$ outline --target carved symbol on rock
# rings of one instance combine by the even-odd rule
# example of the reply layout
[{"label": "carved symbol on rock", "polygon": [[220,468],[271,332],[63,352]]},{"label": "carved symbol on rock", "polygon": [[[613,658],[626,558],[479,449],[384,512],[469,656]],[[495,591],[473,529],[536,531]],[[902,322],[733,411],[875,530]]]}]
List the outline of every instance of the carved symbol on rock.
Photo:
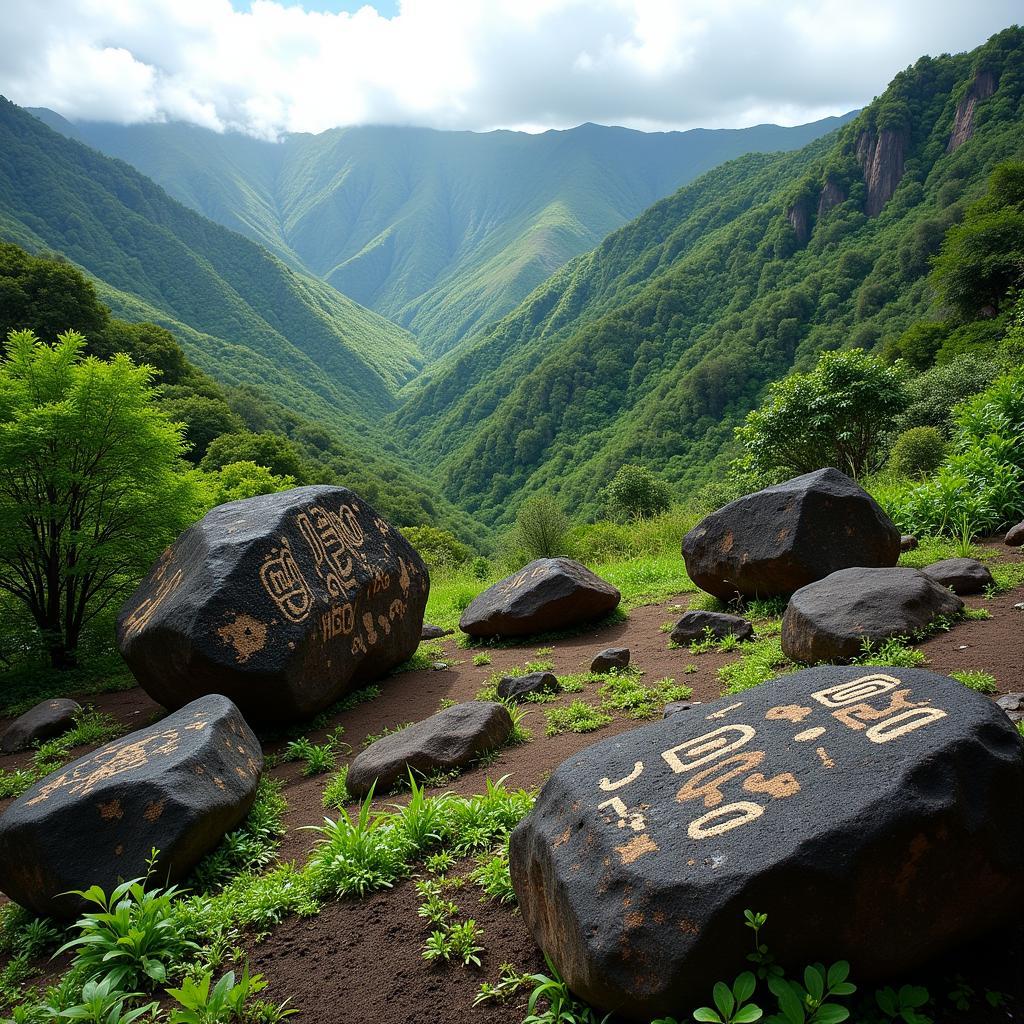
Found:
[{"label": "carved symbol on rock", "polygon": [[899,680],[891,676],[879,673],[873,673],[854,680],[829,687],[811,694],[812,699],[829,708],[836,708],[859,702],[892,690],[898,685]]},{"label": "carved symbol on rock", "polygon": [[183,578],[183,569],[178,569],[169,577],[165,576],[169,564],[166,553],[155,575],[156,586],[154,591],[142,601],[126,619],[124,623],[124,636],[126,640],[138,634],[147,624],[160,606],[177,588]]},{"label": "carved symbol on rock", "polygon": [[599,781],[599,787],[606,792],[612,792],[621,788],[636,780],[644,770],[644,766],[642,761],[636,761],[633,769],[628,775],[621,779],[613,782],[607,777],[603,778]]},{"label": "carved symbol on rock", "polygon": [[268,595],[285,618],[296,624],[303,622],[309,614],[313,605],[313,595],[293,555],[289,541],[282,536],[280,547],[272,550],[265,558],[259,569],[259,579]]},{"label": "carved symbol on rock", "polygon": [[617,817],[616,825],[621,828],[627,825],[635,832],[643,832],[645,828],[645,820],[643,814],[638,810],[630,811],[620,797],[613,797],[598,805],[598,810],[602,810],[607,807],[612,809]]},{"label": "carved symbol on rock", "polygon": [[755,730],[751,726],[738,724],[721,727],[662,752],[662,757],[673,771],[677,773],[687,772],[741,747],[756,735]]}]

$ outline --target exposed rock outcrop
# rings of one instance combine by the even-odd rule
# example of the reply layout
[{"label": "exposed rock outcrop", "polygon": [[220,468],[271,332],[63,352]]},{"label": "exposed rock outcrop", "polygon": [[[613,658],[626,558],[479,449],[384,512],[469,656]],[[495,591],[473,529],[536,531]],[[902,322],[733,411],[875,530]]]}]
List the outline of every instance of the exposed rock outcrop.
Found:
[{"label": "exposed rock outcrop", "polygon": [[883,129],[879,132],[863,130],[858,137],[855,150],[857,162],[861,166],[867,190],[865,212],[870,217],[877,216],[894,193],[903,175],[906,157],[907,135],[905,130]]},{"label": "exposed rock outcrop", "polygon": [[809,239],[812,231],[810,202],[801,200],[791,205],[786,212],[786,218],[793,229],[798,243],[802,247]]},{"label": "exposed rock outcrop", "polygon": [[817,211],[817,217],[820,218],[832,209],[846,201],[847,197],[841,186],[829,178],[823,187],[819,196]]},{"label": "exposed rock outcrop", "polygon": [[978,104],[989,97],[995,92],[997,81],[995,74],[989,70],[979,70],[957,107],[952,130],[947,147],[947,152],[952,153],[973,136],[975,114]]}]

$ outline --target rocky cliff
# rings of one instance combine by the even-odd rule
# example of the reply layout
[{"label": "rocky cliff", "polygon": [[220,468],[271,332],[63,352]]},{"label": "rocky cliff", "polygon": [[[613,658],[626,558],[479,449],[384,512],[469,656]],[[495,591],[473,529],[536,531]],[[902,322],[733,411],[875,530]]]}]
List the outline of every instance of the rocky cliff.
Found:
[{"label": "rocky cliff", "polygon": [[989,70],[982,70],[977,72],[974,79],[957,107],[953,127],[947,147],[947,152],[952,153],[973,135],[975,111],[979,103],[990,97],[995,91],[997,80],[995,74]]},{"label": "rocky cliff", "polygon": [[892,196],[903,174],[906,154],[907,136],[904,130],[886,129],[876,132],[865,129],[859,134],[855,150],[857,162],[861,166],[867,190],[865,211],[869,217],[877,216]]}]

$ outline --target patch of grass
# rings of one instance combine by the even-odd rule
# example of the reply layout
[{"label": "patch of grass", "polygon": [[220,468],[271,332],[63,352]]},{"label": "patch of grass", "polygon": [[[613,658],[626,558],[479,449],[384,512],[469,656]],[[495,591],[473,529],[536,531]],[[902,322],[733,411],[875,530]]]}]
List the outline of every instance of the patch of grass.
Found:
[{"label": "patch of grass", "polygon": [[892,637],[876,646],[866,639],[862,644],[862,653],[856,660],[857,664],[866,665],[910,668],[922,666],[927,660],[923,652],[909,645],[907,638],[901,637]]},{"label": "patch of grass", "polygon": [[665,705],[671,701],[688,700],[692,695],[692,688],[676,684],[675,679],[665,678],[646,684],[640,672],[627,672],[609,674],[599,688],[602,710],[609,713],[621,712],[631,718],[641,720],[659,717]]},{"label": "patch of grass", "polygon": [[352,799],[347,789],[348,765],[344,765],[337,771],[324,788],[322,796],[322,804],[325,809],[341,810]]},{"label": "patch of grass", "polygon": [[969,688],[983,694],[993,694],[999,691],[995,677],[989,672],[982,670],[962,670],[951,673],[951,677],[962,683]]},{"label": "patch of grass", "polygon": [[361,745],[364,750],[378,740],[390,735],[396,734],[413,725],[413,722],[407,721],[390,727],[386,727],[376,734],[368,734],[363,740]]},{"label": "patch of grass", "polygon": [[738,660],[718,669],[718,675],[724,684],[723,695],[732,695],[764,682],[782,673],[794,671],[798,667],[783,654],[779,637],[771,635],[740,643],[738,648],[742,654]]},{"label": "patch of grass", "polygon": [[430,669],[435,661],[444,660],[444,650],[439,640],[421,642],[411,657],[393,669],[391,674],[399,674],[411,671]]},{"label": "patch of grass", "polygon": [[470,873],[469,878],[478,885],[483,892],[485,898],[505,904],[516,904],[517,898],[511,882],[509,867],[508,847],[507,842],[490,853],[477,856],[477,865]]},{"label": "patch of grass", "polygon": [[963,618],[970,621],[989,620],[992,618],[991,612],[985,608],[965,608]]},{"label": "patch of grass", "polygon": [[304,736],[289,742],[285,750],[280,756],[280,760],[286,762],[303,761],[302,774],[307,777],[328,772],[335,768],[338,746],[349,746],[341,743],[342,727],[338,726],[324,744],[316,745]]},{"label": "patch of grass", "polygon": [[545,713],[547,722],[546,735],[552,736],[567,732],[585,733],[599,729],[613,721],[612,716],[582,700],[577,700],[565,707],[548,709]]},{"label": "patch of grass", "polygon": [[474,666],[481,667],[492,664],[492,660],[490,656],[484,653],[478,653],[473,656],[472,662]]}]

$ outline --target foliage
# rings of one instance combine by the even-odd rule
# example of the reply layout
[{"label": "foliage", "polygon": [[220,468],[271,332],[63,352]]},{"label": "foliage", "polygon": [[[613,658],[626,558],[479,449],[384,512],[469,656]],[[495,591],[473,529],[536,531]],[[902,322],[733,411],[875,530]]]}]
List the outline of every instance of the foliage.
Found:
[{"label": "foliage", "polygon": [[621,466],[606,490],[606,503],[612,518],[622,520],[647,519],[667,511],[671,502],[670,489],[646,467],[628,464]]},{"label": "foliage", "polygon": [[673,701],[688,700],[692,695],[692,689],[684,685],[677,685],[674,679],[664,678],[645,685],[641,672],[627,671],[609,673],[599,688],[601,699],[601,710],[608,713],[625,713],[627,717],[641,720],[660,717],[665,704]]},{"label": "foliage", "polygon": [[[528,1014],[521,1024],[599,1024],[595,1014],[591,1008],[575,1000],[566,983],[549,957],[545,953],[545,958],[550,975],[538,974],[530,975],[525,978],[525,983],[532,986],[527,1006]],[[610,1019],[610,1015],[602,1019],[600,1024],[604,1024]],[[541,1009],[541,1002],[546,1003],[546,1008]]]},{"label": "foliage", "polygon": [[718,676],[724,684],[723,695],[732,695],[773,678],[785,671],[792,671],[795,667],[782,652],[780,638],[776,635],[762,635],[753,640],[742,642],[738,645],[740,656],[738,660],[725,665],[718,669]]},{"label": "foliage", "polygon": [[154,1014],[159,1006],[155,1001],[130,1009],[125,1008],[129,1002],[143,993],[125,991],[112,973],[103,978],[95,977],[86,981],[82,987],[80,1003],[60,1009],[53,1015],[58,1018],[88,1022],[88,1024],[130,1024],[144,1015]]},{"label": "foliage", "polygon": [[890,456],[890,463],[895,472],[905,477],[918,478],[933,472],[942,462],[945,454],[945,441],[941,433],[936,427],[928,426],[911,427],[899,435],[893,445]]},{"label": "foliage", "polygon": [[[198,981],[186,976],[180,988],[169,988],[166,993],[179,1005],[170,1013],[169,1024],[227,1024],[231,1021],[244,1018],[249,998],[266,989],[267,984],[260,974],[250,975],[247,963],[237,981],[234,971],[227,971],[211,990],[212,972],[205,972]],[[273,1019],[277,1021],[298,1012],[294,1009],[286,1009],[283,1004],[274,1009]]]},{"label": "foliage", "polygon": [[432,932],[425,945],[422,956],[427,960],[460,961],[466,966],[481,966],[479,955],[484,948],[477,944],[483,933],[474,920],[469,919],[458,923],[449,923]]},{"label": "foliage", "polygon": [[402,533],[431,569],[450,566],[454,567],[466,564],[473,556],[472,548],[462,543],[452,532],[433,526],[425,525],[403,528]]},{"label": "foliage", "polygon": [[583,700],[575,700],[567,706],[549,709],[544,713],[547,721],[546,734],[552,736],[565,732],[587,733],[599,729],[612,722],[612,716]]},{"label": "foliage", "polygon": [[969,688],[978,692],[988,694],[994,694],[998,692],[998,686],[995,677],[989,672],[982,670],[961,670],[952,672],[951,676]]},{"label": "foliage", "polygon": [[265,466],[259,465],[252,461],[237,461],[226,464],[209,478],[212,486],[211,503],[217,505],[289,489],[295,485],[295,478],[287,475],[278,476]]},{"label": "foliage", "polygon": [[522,555],[523,560],[555,557],[566,553],[566,536],[569,526],[569,522],[562,508],[557,501],[547,495],[539,495],[523,503],[516,518],[516,523],[510,539],[511,548]]}]

